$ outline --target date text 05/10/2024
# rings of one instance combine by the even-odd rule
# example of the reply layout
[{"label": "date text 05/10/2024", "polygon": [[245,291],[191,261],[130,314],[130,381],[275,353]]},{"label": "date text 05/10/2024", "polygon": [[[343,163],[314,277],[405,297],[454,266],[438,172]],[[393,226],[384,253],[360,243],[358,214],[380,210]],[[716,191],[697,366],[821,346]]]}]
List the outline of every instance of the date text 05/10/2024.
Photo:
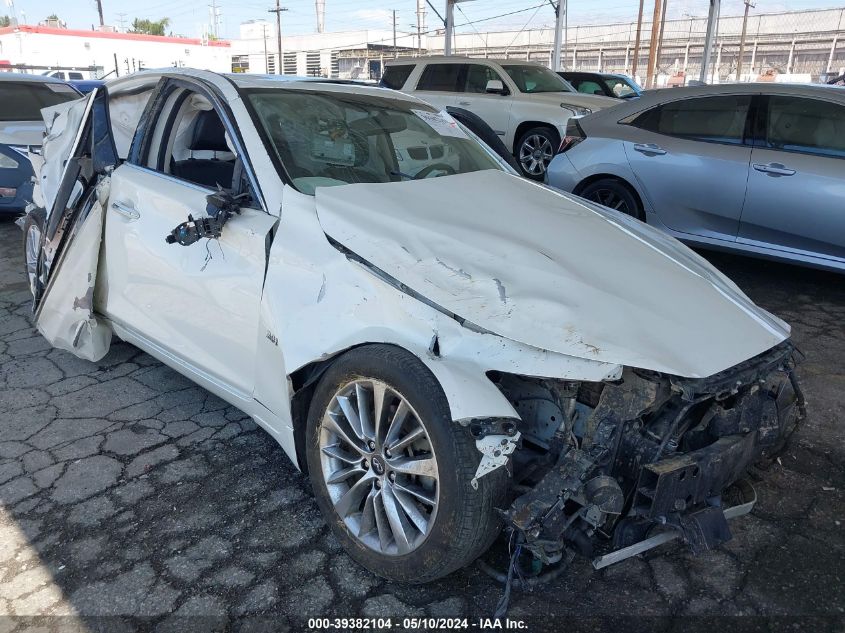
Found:
[{"label": "date text 05/10/2024", "polygon": [[309,618],[308,623],[309,630],[362,631],[376,631],[397,629],[408,630],[440,631],[453,630],[528,630],[528,624],[522,620],[507,618],[428,618],[421,617],[393,618],[370,618],[355,617],[351,618]]}]

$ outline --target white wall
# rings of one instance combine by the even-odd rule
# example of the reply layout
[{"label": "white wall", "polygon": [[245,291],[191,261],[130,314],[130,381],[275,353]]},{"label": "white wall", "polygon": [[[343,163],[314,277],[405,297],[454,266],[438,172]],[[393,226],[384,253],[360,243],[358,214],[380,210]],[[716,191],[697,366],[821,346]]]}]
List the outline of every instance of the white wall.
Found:
[{"label": "white wall", "polygon": [[127,72],[126,59],[132,72],[133,58],[136,70],[141,63],[146,68],[158,68],[178,65],[225,72],[231,71],[231,47],[221,42],[205,45],[197,39],[143,36],[22,26],[18,29],[0,29],[0,59],[8,60],[13,64],[70,67],[102,66],[105,73],[114,70],[116,54],[121,77]]}]

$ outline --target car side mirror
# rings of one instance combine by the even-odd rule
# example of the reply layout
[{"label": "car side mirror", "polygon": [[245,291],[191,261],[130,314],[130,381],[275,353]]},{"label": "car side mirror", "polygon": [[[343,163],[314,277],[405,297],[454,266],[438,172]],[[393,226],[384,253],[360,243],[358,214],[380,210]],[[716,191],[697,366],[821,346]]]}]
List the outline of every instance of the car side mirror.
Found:
[{"label": "car side mirror", "polygon": [[216,192],[206,196],[207,207],[206,212],[209,217],[201,218],[195,218],[190,214],[187,221],[180,224],[165,237],[165,241],[170,244],[176,243],[183,246],[188,246],[203,238],[216,239],[220,237],[224,226],[231,217],[241,212],[240,203],[247,198],[248,194],[233,195],[227,191],[221,188]]},{"label": "car side mirror", "polygon": [[497,79],[492,79],[487,82],[485,91],[489,94],[497,94],[504,95],[506,90],[502,81]]}]

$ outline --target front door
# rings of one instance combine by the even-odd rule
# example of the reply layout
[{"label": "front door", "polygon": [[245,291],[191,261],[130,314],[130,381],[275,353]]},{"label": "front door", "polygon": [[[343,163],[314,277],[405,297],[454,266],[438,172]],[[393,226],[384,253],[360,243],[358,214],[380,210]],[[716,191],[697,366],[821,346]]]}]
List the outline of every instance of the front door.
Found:
[{"label": "front door", "polygon": [[752,147],[744,143],[745,128],[751,102],[750,95],[725,95],[683,99],[658,106],[639,116],[631,125],[640,129],[628,134],[623,142],[628,161],[658,217],[669,228],[679,232],[732,241],[736,239],[745,193]]},{"label": "front door", "polygon": [[800,97],[772,95],[763,99],[761,133],[752,152],[747,195],[742,214],[739,242],[791,252],[800,255],[845,261],[845,124],[845,105],[823,100]]},{"label": "front door", "polygon": [[[466,72],[466,77],[462,92],[458,94],[456,101],[457,107],[464,108],[475,114],[485,121],[507,145],[506,137],[509,125],[513,100],[507,95],[491,93],[487,93],[486,87],[489,80],[501,80],[503,86],[508,86],[493,68],[478,64],[468,64]],[[512,140],[508,146],[512,145]]]},{"label": "front door", "polygon": [[252,395],[260,300],[265,270],[265,239],[277,220],[249,202],[225,224],[219,239],[203,239],[187,247],[164,241],[167,235],[190,216],[205,217],[208,196],[220,188],[238,193],[242,188],[239,182],[240,163],[226,142],[226,130],[232,130],[224,114],[203,95],[180,86],[162,90],[149,123],[134,141],[140,149],[113,173],[106,220],[105,265],[107,276],[102,311],[144,343],[180,361],[200,376],[244,399]]}]

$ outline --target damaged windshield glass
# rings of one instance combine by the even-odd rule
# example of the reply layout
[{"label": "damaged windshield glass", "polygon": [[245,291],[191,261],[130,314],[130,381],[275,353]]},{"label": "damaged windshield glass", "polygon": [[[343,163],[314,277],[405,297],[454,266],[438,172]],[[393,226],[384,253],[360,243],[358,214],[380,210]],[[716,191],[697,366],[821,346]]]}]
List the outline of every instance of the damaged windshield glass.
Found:
[{"label": "damaged windshield glass", "polygon": [[249,96],[270,150],[296,187],[304,193],[312,194],[317,187],[359,183],[384,183],[436,177],[491,169],[502,170],[501,166],[445,112],[438,112],[423,104],[372,95],[277,89],[250,92]]}]

